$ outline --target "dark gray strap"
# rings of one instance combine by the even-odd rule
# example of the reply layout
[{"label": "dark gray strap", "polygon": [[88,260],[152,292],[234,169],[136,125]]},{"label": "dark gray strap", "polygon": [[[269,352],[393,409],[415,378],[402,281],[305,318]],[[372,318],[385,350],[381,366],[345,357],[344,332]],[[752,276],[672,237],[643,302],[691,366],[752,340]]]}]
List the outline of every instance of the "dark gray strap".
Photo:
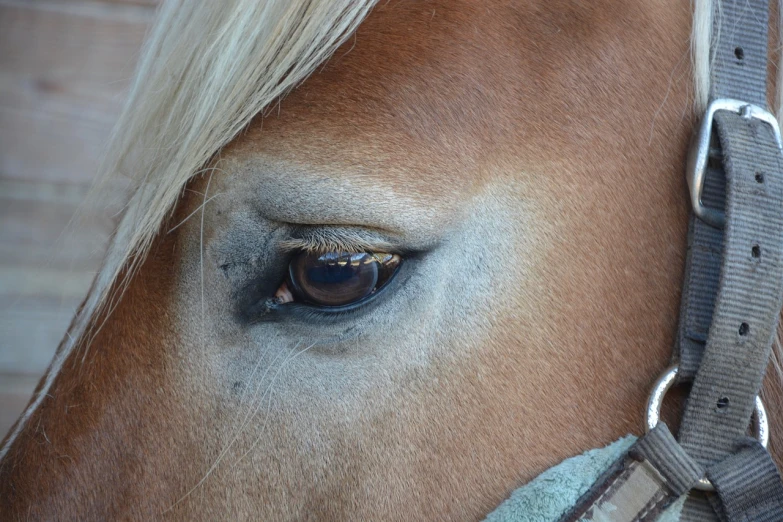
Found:
[{"label": "dark gray strap", "polygon": [[769,5],[770,0],[720,0],[714,2],[711,75],[711,83],[710,98],[730,98],[742,100],[766,108],[768,45]]},{"label": "dark gray strap", "polygon": [[707,475],[719,494],[709,497],[721,521],[748,520],[760,522],[783,522],[783,506],[780,501],[783,496],[783,484],[777,469],[768,452],[754,439],[747,438],[740,440],[731,456],[707,470]]},{"label": "dark gray strap", "polygon": [[[712,318],[719,283],[723,244],[723,231],[713,227],[692,215],[689,222],[688,241],[688,249],[682,295],[678,333],[673,358],[679,365],[679,380],[690,382],[698,371]],[[712,165],[708,167],[702,195],[702,203],[709,208],[723,208],[725,200],[725,177],[722,167]]]},{"label": "dark gray strap", "polygon": [[[771,461],[765,450],[735,453],[737,440],[743,440],[768,358],[780,310],[783,273],[782,181],[780,153],[769,125],[726,112],[716,114],[716,129],[720,141],[702,193],[702,203],[711,208],[727,208],[726,234],[693,217],[689,225],[688,256],[675,358],[680,360],[680,378],[695,379],[680,433],[681,445],[719,481],[719,471],[743,464],[732,472],[744,481],[723,480],[717,497],[693,493],[682,512],[682,521],[703,521],[718,520],[709,504],[739,507],[719,510],[724,520],[767,520],[758,513],[745,510],[746,491],[754,481],[770,481],[780,486],[779,479],[758,471]],[[711,76],[711,99],[726,97],[766,107],[768,0],[726,0],[715,2]],[[778,490],[762,488],[769,503],[780,506],[783,498]]]},{"label": "dark gray strap", "polygon": [[713,507],[705,494],[694,490],[690,494],[680,514],[680,522],[706,522],[719,521]]},{"label": "dark gray strap", "polygon": [[[679,494],[688,491],[705,470],[717,489],[717,497],[693,492],[683,510],[680,520],[705,522],[717,519],[716,511],[725,522],[764,522],[783,519],[783,485],[768,453],[757,443],[748,443],[745,435],[768,359],[783,298],[783,161],[772,126],[727,110],[715,114],[716,147],[714,164],[709,168],[700,200],[707,206],[726,210],[726,229],[718,230],[692,217],[689,229],[688,256],[675,358],[680,364],[679,377],[694,381],[680,432],[680,445],[660,425],[639,441],[582,497],[574,509],[560,520],[651,521]],[[711,98],[731,98],[764,107],[766,95],[768,0],[722,0],[715,2]]]},{"label": "dark gray strap", "polygon": [[688,492],[698,480],[704,476],[704,468],[697,463],[682,447],[676,440],[669,430],[665,423],[661,422],[652,430],[634,444],[629,450],[629,454],[638,458],[650,462],[666,480],[667,485],[677,497]]},{"label": "dark gray strap", "polygon": [[[764,107],[766,106],[767,36],[769,17],[769,0],[723,0],[714,2],[711,83],[710,99],[725,97],[743,100]],[[717,294],[722,252],[722,231],[714,228],[692,215],[690,221],[685,280],[683,286],[680,323],[673,359],[680,364],[679,380],[691,381],[698,369],[705,345]],[[702,196],[705,207],[724,208],[725,192],[724,177],[719,148],[716,160],[709,168]]]},{"label": "dark gray strap", "polygon": [[[768,361],[783,298],[783,164],[776,138],[768,124],[733,113],[723,111],[716,114],[716,126],[724,156],[727,192],[723,258],[720,285],[706,348],[688,400],[680,432],[680,444],[705,468],[729,455],[737,440],[745,436]],[[760,183],[757,174],[762,176]]]}]

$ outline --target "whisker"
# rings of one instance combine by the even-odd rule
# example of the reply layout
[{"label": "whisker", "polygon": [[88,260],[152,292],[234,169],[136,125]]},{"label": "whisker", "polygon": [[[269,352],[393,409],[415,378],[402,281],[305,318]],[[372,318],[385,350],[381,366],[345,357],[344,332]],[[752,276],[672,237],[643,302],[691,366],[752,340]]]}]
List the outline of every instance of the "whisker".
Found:
[{"label": "whisker", "polygon": [[[259,410],[251,406],[240,427],[234,431],[234,434],[230,442],[221,451],[218,456],[202,478],[184,495],[162,513],[164,514],[170,511],[180,503],[187,498],[196,490],[203,485],[222,461],[225,456],[230,450],[236,442],[241,434]],[[277,360],[284,351],[280,352],[267,367],[260,379],[256,390],[260,390],[266,376]],[[252,376],[263,360],[268,350],[268,347],[261,355],[251,375]],[[259,405],[266,393],[266,390],[261,396],[259,400]],[[297,343],[294,350],[301,344]],[[243,398],[247,391],[247,389],[243,394]],[[284,358],[283,364],[286,362]]]},{"label": "whisker", "polygon": [[269,393],[267,400],[267,414],[258,436],[245,453],[236,461],[232,467],[236,467],[256,446],[261,439],[265,431],[269,421],[269,414],[271,407],[271,399],[273,390],[272,389],[277,378],[285,367],[288,364],[300,355],[315,346],[318,343],[313,343],[284,361],[283,362],[273,378],[264,394],[265,395]]},{"label": "whisker", "polygon": [[[201,207],[200,239],[199,243],[200,263],[201,295],[201,312],[202,328],[204,328],[205,322],[205,311],[204,288],[204,250],[203,246],[204,228],[205,207],[207,200],[208,193],[214,171],[212,170],[208,179],[204,194],[204,200]],[[206,342],[205,336],[206,332],[202,332],[202,342]]]},{"label": "whisker", "polygon": [[217,193],[207,199],[185,218],[179,223],[167,231],[167,234],[172,232],[177,229],[190,219],[194,215],[200,210],[204,208],[205,205],[217,197],[225,193]]}]

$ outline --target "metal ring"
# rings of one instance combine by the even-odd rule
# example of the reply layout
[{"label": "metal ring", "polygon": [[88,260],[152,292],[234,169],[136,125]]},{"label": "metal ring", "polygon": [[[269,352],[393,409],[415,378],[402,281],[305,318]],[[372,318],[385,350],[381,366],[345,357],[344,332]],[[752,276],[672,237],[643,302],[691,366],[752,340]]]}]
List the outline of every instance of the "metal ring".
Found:
[{"label": "metal ring", "polygon": [[[645,433],[651,431],[659,422],[663,400],[665,395],[675,382],[679,372],[679,365],[674,365],[665,370],[664,372],[655,383],[648,399],[646,413]],[[757,396],[755,400],[755,408],[753,418],[753,425],[756,437],[765,449],[769,441],[769,429],[766,411],[761,399]],[[714,487],[707,477],[702,477],[693,488],[703,491],[714,491]]]}]

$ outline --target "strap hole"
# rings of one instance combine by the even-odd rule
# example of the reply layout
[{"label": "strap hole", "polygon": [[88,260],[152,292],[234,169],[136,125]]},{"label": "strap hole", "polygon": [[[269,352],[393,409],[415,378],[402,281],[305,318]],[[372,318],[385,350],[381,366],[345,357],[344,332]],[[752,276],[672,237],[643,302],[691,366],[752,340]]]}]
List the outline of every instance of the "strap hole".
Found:
[{"label": "strap hole", "polygon": [[727,397],[723,397],[719,398],[716,404],[717,408],[720,409],[724,409],[728,407],[729,405],[729,398]]},{"label": "strap hole", "polygon": [[751,250],[753,259],[754,258],[759,258],[761,253],[760,246],[758,245],[754,245]]},{"label": "strap hole", "polygon": [[738,60],[742,60],[744,57],[744,51],[742,47],[736,47],[734,51],[735,56]]},{"label": "strap hole", "polygon": [[762,173],[758,172],[755,175],[755,179],[757,183],[761,183],[760,184],[764,182],[764,176]]},{"label": "strap hole", "polygon": [[749,332],[749,327],[748,323],[742,322],[739,328],[739,335],[742,336],[746,336]]}]

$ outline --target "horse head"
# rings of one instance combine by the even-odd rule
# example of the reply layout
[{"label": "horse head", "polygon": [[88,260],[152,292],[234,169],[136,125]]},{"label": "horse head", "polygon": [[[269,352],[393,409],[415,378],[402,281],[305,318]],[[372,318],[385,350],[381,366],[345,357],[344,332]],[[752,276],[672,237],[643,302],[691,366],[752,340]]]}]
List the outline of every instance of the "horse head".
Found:
[{"label": "horse head", "polygon": [[689,211],[682,168],[692,121],[688,6],[680,2],[426,1],[256,2],[237,0],[229,5],[164,6],[118,129],[107,172],[132,178],[136,190],[120,222],[103,269],[32,403],[6,440],[0,465],[1,518],[80,519],[478,519],[516,487],[561,460],[641,429],[641,412],[651,380],[667,365],[676,327]]}]

